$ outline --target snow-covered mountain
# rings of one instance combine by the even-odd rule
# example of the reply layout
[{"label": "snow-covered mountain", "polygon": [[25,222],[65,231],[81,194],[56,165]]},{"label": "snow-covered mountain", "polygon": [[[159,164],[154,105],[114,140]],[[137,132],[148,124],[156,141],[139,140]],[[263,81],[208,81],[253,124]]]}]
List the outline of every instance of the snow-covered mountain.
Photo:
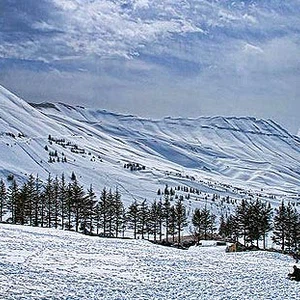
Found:
[{"label": "snow-covered mountain", "polygon": [[[11,93],[0,86],[0,175],[5,178],[11,173],[18,177],[25,177],[30,174],[37,174],[44,179],[48,174],[59,175],[64,172],[68,176],[74,171],[79,177],[80,182],[87,186],[92,183],[97,191],[105,186],[118,187],[127,201],[134,199],[143,199],[154,200],[157,196],[157,190],[167,184],[171,186],[184,185],[197,188],[205,192],[242,197],[256,194],[268,198],[288,198],[298,199],[300,192],[299,184],[300,176],[300,138],[290,134],[283,128],[271,120],[260,120],[249,117],[201,117],[194,119],[169,117],[158,120],[145,119],[130,115],[122,115],[105,111],[71,106],[60,103],[29,104]],[[50,157],[55,151],[58,156]],[[66,156],[67,162],[62,161]]]}]

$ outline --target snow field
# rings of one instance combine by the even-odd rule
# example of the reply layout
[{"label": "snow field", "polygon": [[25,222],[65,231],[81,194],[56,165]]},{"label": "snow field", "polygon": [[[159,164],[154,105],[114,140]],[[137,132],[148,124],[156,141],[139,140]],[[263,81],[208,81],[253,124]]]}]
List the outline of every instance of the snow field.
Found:
[{"label": "snow field", "polygon": [[143,240],[106,239],[102,238],[85,236],[77,233],[58,230],[0,224],[0,299],[183,299],[298,299],[300,288],[299,283],[288,280],[287,273],[291,271],[294,262],[290,257],[276,253],[264,252],[226,253],[224,247],[193,247],[186,251],[155,245]]}]

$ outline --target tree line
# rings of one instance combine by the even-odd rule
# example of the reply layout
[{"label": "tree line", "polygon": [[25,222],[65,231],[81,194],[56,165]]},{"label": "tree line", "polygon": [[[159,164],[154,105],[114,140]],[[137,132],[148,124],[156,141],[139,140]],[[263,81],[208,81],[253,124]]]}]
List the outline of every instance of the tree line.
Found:
[{"label": "tree line", "polygon": [[[125,237],[126,230],[131,230],[134,238],[140,237],[168,244],[182,242],[182,232],[189,224],[183,197],[174,200],[174,193],[165,189],[161,198],[149,204],[146,200],[138,202],[134,201],[126,208],[123,203],[118,189],[113,190],[104,187],[98,198],[92,185],[86,190],[79,183],[74,172],[73,172],[68,183],[63,173],[60,178],[49,175],[45,183],[37,176],[30,175],[25,183],[19,185],[13,177],[9,180],[8,188],[2,178],[0,182],[0,220],[15,224],[57,228],[107,237]],[[237,206],[234,213],[227,216],[221,216],[217,223],[217,217],[206,205],[203,209],[196,208],[192,214],[190,231],[197,243],[201,239],[223,238],[229,241],[242,241],[246,244],[258,245],[261,240],[265,249],[267,235],[272,231],[272,241],[279,246],[282,251],[289,251],[300,246],[300,217],[295,207],[290,203],[286,204],[282,202],[274,211],[270,204],[257,199],[258,200],[242,200]]]},{"label": "tree line", "polygon": [[19,185],[13,177],[9,178],[10,183],[8,188],[2,178],[0,182],[0,222],[6,221],[7,223],[71,230],[91,235],[95,234],[107,237],[124,237],[127,229],[132,230],[134,237],[151,238],[155,241],[162,241],[163,237],[168,241],[177,239],[180,244],[182,231],[187,224],[186,211],[181,199],[171,206],[170,197],[166,196],[163,201],[155,201],[150,206],[145,199],[139,204],[136,200],[126,209],[123,203],[118,189],[114,190],[103,188],[99,197],[95,193],[92,185],[86,190],[79,183],[74,172],[73,172],[68,183],[63,173],[60,178],[49,175],[45,183],[37,176],[30,175],[25,183]]}]

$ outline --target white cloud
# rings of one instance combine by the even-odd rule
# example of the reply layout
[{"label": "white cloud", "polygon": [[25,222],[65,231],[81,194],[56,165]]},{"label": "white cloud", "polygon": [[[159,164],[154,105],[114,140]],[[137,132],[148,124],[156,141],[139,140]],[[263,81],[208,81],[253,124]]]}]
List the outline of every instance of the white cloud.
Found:
[{"label": "white cloud", "polygon": [[[8,59],[7,64],[11,63],[10,59],[40,61],[45,62],[47,66],[59,70],[59,76],[53,73],[23,72],[1,70],[3,79],[7,73],[6,82],[13,82],[13,74],[19,78],[19,85],[31,95],[46,97],[47,93],[57,98],[75,101],[88,101],[92,107],[99,97],[108,99],[105,104],[111,103],[111,107],[129,107],[140,112],[147,107],[147,112],[157,110],[157,106],[171,114],[185,112],[191,114],[197,111],[208,113],[215,110],[220,114],[230,112],[255,112],[255,108],[274,115],[286,110],[287,119],[296,120],[295,112],[299,106],[299,90],[298,83],[300,74],[299,57],[300,6],[299,0],[288,2],[261,0],[256,2],[250,1],[164,0],[40,0],[37,2],[47,10],[48,14],[35,14],[35,9],[28,8],[26,14],[20,9],[19,14],[15,6],[12,14],[3,14],[11,19],[2,23],[7,27],[0,26],[0,57]],[[141,99],[147,104],[138,107],[132,99]],[[26,26],[18,27],[20,19],[26,20]],[[22,69],[22,65],[14,62],[14,67]],[[33,0],[25,0],[32,5],[38,3]],[[42,85],[49,85],[44,91]],[[259,99],[256,105],[252,99]],[[72,87],[64,91],[65,86]],[[90,89],[87,94],[81,92]]]}]

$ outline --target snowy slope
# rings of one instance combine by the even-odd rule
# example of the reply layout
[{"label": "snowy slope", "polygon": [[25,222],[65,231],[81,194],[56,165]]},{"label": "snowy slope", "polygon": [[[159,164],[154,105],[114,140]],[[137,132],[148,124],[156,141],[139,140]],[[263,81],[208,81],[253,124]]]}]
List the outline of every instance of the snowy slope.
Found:
[{"label": "snowy slope", "polygon": [[[56,104],[56,110],[40,108],[46,115],[62,122],[67,119],[76,120],[85,125],[86,130],[96,130],[102,133],[106,133],[115,139],[119,140],[135,149],[139,150],[143,153],[142,157],[146,155],[156,160],[160,158],[179,170],[188,170],[194,173],[203,174],[204,169],[206,176],[211,176],[234,179],[241,184],[243,182],[251,186],[271,186],[281,189],[294,189],[298,184],[300,169],[300,140],[289,133],[271,120],[259,120],[247,117],[203,117],[195,119],[167,118],[160,120],[154,120],[144,119],[133,116],[125,116],[99,110],[86,109],[81,107],[72,107],[61,104]],[[138,155],[135,159],[139,161]]]},{"label": "snowy slope", "polygon": [[[196,119],[166,118],[159,120],[151,120],[128,115],[121,115],[101,110],[96,110],[62,104],[45,104],[30,106],[26,103],[3,88],[0,88],[0,114],[1,118],[0,135],[0,173],[4,177],[11,173],[25,177],[30,173],[37,174],[44,179],[48,173],[59,175],[63,172],[68,175],[73,171],[79,175],[79,180],[87,186],[92,183],[97,191],[106,186],[113,187],[118,186],[125,200],[144,199],[151,201],[157,198],[156,191],[165,185],[174,186],[181,184],[194,187],[206,192],[239,197],[243,197],[247,194],[263,194],[267,199],[276,194],[278,203],[282,197],[297,199],[300,192],[299,184],[300,174],[300,138],[291,135],[272,120],[259,120],[248,117],[200,117]],[[68,159],[67,163],[49,163],[49,151],[56,151],[61,158],[64,154]],[[123,166],[128,163],[137,163],[145,167],[141,171],[131,171]],[[47,140],[49,135],[55,140],[64,139],[64,145]],[[15,136],[7,135],[11,131]],[[50,150],[45,150],[46,145]],[[21,132],[21,136],[16,135]]]},{"label": "snowy slope", "polygon": [[10,132],[18,135],[19,133],[31,138],[34,137],[42,137],[46,135],[55,133],[60,132],[65,135],[72,133],[63,126],[61,126],[36,110],[26,102],[20,98],[10,92],[6,89],[0,85],[0,133]]},{"label": "snowy slope", "polygon": [[70,232],[66,232],[57,230],[8,225],[0,224],[0,246],[1,250],[0,287],[0,298],[8,300],[13,299],[166,299],[217,299],[255,299],[259,300],[270,299],[299,299],[299,283],[288,280],[286,275],[292,271],[293,260],[289,257],[278,253],[264,252],[225,253],[225,247],[193,247],[186,251],[154,245],[144,240],[124,240],[90,237]]}]

